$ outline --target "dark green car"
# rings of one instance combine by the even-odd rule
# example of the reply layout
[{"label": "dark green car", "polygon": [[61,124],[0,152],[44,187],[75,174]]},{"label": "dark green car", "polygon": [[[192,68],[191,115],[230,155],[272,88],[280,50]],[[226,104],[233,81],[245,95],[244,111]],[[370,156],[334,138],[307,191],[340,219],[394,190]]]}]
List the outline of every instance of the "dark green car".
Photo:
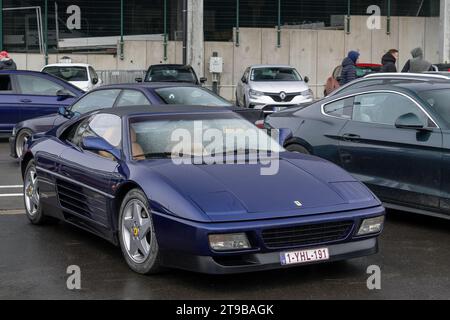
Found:
[{"label": "dark green car", "polygon": [[294,109],[271,115],[266,119],[266,127],[291,129],[292,137],[286,141],[285,147],[290,151],[313,154],[331,161],[341,166],[368,186],[384,202],[386,207],[442,217],[450,219],[450,82],[446,80],[429,80],[425,81],[407,81],[389,85],[366,87],[344,92],[325,99],[306,107]]}]

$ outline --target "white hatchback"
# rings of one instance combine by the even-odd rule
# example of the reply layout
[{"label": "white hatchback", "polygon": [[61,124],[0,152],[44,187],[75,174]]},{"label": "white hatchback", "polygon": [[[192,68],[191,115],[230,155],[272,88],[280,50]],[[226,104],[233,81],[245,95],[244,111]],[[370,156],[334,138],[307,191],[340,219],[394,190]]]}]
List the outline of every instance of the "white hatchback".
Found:
[{"label": "white hatchback", "polygon": [[98,76],[96,72],[92,66],[88,64],[76,63],[58,63],[56,64],[50,64],[45,66],[41,71],[55,76],[66,81],[67,81],[81,89],[85,91],[89,91],[101,85],[102,81]]}]

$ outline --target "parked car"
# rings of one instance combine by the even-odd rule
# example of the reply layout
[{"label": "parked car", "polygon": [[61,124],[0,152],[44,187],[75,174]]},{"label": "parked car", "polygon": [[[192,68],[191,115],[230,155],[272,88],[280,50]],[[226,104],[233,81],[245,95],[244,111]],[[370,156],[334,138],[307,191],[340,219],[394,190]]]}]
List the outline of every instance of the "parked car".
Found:
[{"label": "parked car", "polygon": [[133,105],[159,105],[163,104],[180,105],[178,104],[217,106],[230,108],[232,110],[239,113],[251,122],[255,123],[263,117],[260,111],[250,110],[238,107],[207,89],[192,84],[174,83],[146,83],[138,84],[120,84],[103,86],[93,90],[83,96],[72,105],[66,108],[61,108],[59,111],[49,115],[28,120],[18,123],[15,127],[12,135],[9,140],[10,146],[10,153],[13,158],[21,158],[23,147],[31,135],[38,132],[44,132],[67,121],[75,115],[83,114],[95,110],[104,108],[130,106]]},{"label": "parked car", "polygon": [[[342,64],[334,68],[332,75],[328,79],[325,85],[324,96],[327,96],[340,87],[340,83],[339,81],[341,76],[342,70]],[[381,71],[382,66],[381,64],[363,63],[357,63],[356,66],[357,74],[357,78],[361,78],[369,74],[376,73]]]},{"label": "parked car", "polygon": [[31,71],[11,70],[0,71],[0,134],[5,135],[9,135],[16,124],[22,121],[44,115],[56,112],[59,107],[71,105],[77,97],[81,96],[84,92],[78,88],[56,77],[43,73]]},{"label": "parked car", "polygon": [[140,78],[136,78],[136,82],[168,82],[189,83],[197,85],[201,85],[207,81],[207,79],[203,77],[199,79],[196,74],[194,69],[190,65],[174,64],[161,64],[150,66],[146,74],[144,79]]},{"label": "parked car", "polygon": [[92,66],[88,64],[76,63],[59,63],[55,64],[51,64],[44,66],[41,71],[50,74],[68,82],[74,85],[84,91],[89,91],[101,85],[102,81],[98,76],[96,72]]},{"label": "parked car", "polygon": [[263,110],[266,113],[271,113],[302,104],[312,102],[314,97],[312,90],[308,87],[309,77],[303,78],[295,68],[285,65],[255,65],[247,68],[237,85],[236,92],[236,101],[237,105],[247,108]]},{"label": "parked car", "polygon": [[[34,224],[44,223],[46,219],[59,219],[89,231],[120,246],[125,260],[131,269],[142,274],[156,273],[164,266],[214,274],[237,273],[290,267],[298,265],[353,258],[377,253],[377,238],[383,228],[384,210],[377,198],[363,185],[337,166],[319,158],[286,152],[273,140],[240,116],[224,108],[181,106],[174,107],[162,106],[151,108],[145,106],[105,109],[79,117],[44,135],[37,135],[29,143],[21,164],[24,187],[24,200],[28,219]],[[261,132],[249,135],[248,146],[243,150],[233,144],[222,143],[214,147],[215,153],[258,159],[261,152],[279,153],[278,170],[274,175],[262,175],[261,170],[266,165],[259,161],[244,163],[224,163],[204,159],[213,156],[205,150],[211,141],[191,139],[183,154],[191,159],[201,157],[201,162],[178,164],[173,157],[173,133],[177,128],[193,135],[200,120],[204,128],[225,136],[231,128],[245,132],[256,130]]]},{"label": "parked car", "polygon": [[368,186],[384,203],[386,207],[447,218],[450,218],[450,170],[448,153],[450,153],[450,109],[448,105],[450,98],[450,84],[446,81],[430,81],[408,82],[360,88],[327,98],[308,107],[272,115],[266,119],[266,126],[276,128],[289,128],[294,135],[285,145],[286,149],[295,152],[313,154],[338,164]]},{"label": "parked car", "polygon": [[345,85],[340,87],[328,95],[328,97],[340,94],[341,93],[364,87],[369,87],[375,85],[386,85],[399,83],[412,82],[442,81],[450,82],[450,73],[442,72],[425,72],[423,73],[375,73],[367,75],[362,78],[353,81]]}]

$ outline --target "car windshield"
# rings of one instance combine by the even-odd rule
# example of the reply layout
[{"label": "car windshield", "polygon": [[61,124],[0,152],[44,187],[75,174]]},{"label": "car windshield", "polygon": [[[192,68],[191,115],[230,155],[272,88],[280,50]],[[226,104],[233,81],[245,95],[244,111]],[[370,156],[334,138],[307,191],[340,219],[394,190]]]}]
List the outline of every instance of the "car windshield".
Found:
[{"label": "car windshield", "polygon": [[228,101],[215,94],[209,90],[199,87],[169,87],[167,88],[163,88],[155,89],[155,91],[160,98],[167,104],[194,105],[217,106],[222,106],[229,107],[233,105]]},{"label": "car windshield", "polygon": [[298,72],[294,68],[272,67],[264,67],[262,68],[254,68],[251,73],[250,80],[256,82],[291,81],[302,81],[302,79]]},{"label": "car windshield", "polygon": [[50,74],[66,81],[88,81],[88,75],[87,70],[85,67],[75,66],[64,67],[60,66],[50,66],[52,67],[47,67],[43,69],[43,72]]},{"label": "car windshield", "polygon": [[276,153],[284,150],[276,141],[251,123],[233,113],[231,114],[209,114],[187,115],[159,116],[135,117],[130,119],[130,134],[132,159],[139,160],[162,158],[185,157],[207,157],[245,154]]},{"label": "car windshield", "polygon": [[449,104],[450,98],[450,88],[448,89],[437,89],[418,92],[418,95],[425,101],[426,101],[429,106],[445,121],[446,125],[450,128],[450,108]]},{"label": "car windshield", "polygon": [[150,68],[149,72],[147,73],[145,81],[148,82],[183,82],[196,83],[197,80],[191,69],[192,68],[181,66],[183,67],[163,66],[158,67],[154,67]]}]

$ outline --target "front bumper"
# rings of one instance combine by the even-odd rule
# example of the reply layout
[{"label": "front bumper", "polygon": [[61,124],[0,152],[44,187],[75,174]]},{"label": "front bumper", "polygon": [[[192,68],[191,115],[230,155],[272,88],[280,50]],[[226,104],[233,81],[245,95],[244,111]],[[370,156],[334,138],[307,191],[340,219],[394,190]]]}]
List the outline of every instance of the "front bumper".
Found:
[{"label": "front bumper", "polygon": [[295,107],[305,103],[309,103],[313,102],[313,97],[306,97],[302,95],[299,95],[287,102],[278,102],[274,100],[269,96],[249,97],[249,108],[261,110],[265,113],[271,113],[283,110],[285,108]]},{"label": "front bumper", "polygon": [[15,147],[16,141],[16,137],[17,136],[13,135],[9,137],[10,156],[13,158],[17,159],[18,158],[16,152]]},{"label": "front bumper", "polygon": [[[280,258],[280,252],[320,248],[327,247],[330,253],[330,259],[324,262],[350,259],[378,253],[378,233],[361,238],[355,235],[363,219],[384,215],[384,208],[380,206],[371,208],[346,212],[292,218],[241,222],[211,223],[201,223],[189,221],[157,213],[154,213],[155,229],[161,253],[161,261],[164,266],[182,269],[197,272],[212,274],[221,274],[240,273],[292,267],[310,263],[285,266],[281,265]],[[272,249],[266,246],[262,236],[262,231],[273,228],[280,228],[332,222],[348,221],[353,220],[353,228],[346,237],[338,241],[315,243],[299,246]],[[246,233],[252,245],[252,249],[235,252],[215,252],[209,246],[208,235],[214,233],[241,233]],[[323,261],[312,263],[324,263]]]}]

